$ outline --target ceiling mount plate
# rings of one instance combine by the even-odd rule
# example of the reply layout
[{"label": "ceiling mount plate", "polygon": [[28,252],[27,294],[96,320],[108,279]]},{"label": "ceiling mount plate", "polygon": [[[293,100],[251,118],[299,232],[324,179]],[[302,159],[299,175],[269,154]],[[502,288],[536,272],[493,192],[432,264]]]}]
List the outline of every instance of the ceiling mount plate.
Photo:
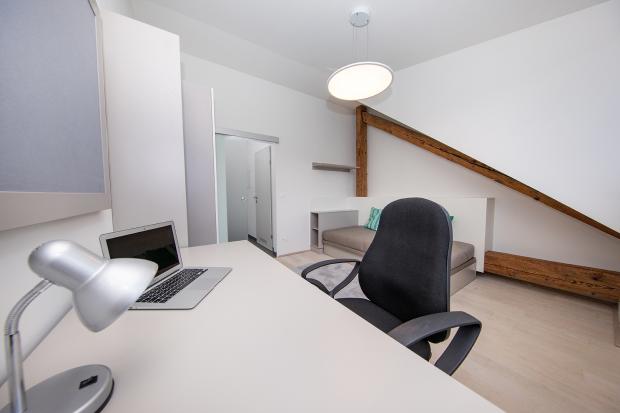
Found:
[{"label": "ceiling mount plate", "polygon": [[370,13],[368,8],[364,7],[359,7],[354,9],[351,15],[350,20],[351,25],[358,28],[368,26],[370,18]]}]

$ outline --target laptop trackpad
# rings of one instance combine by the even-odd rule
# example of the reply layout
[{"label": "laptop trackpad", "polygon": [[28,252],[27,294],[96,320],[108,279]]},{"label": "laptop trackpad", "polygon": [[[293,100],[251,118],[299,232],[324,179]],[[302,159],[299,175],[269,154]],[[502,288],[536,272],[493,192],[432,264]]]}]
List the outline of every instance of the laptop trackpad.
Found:
[{"label": "laptop trackpad", "polygon": [[220,277],[213,277],[208,271],[202,275],[188,286],[187,288],[193,290],[207,290],[213,287],[218,281]]}]

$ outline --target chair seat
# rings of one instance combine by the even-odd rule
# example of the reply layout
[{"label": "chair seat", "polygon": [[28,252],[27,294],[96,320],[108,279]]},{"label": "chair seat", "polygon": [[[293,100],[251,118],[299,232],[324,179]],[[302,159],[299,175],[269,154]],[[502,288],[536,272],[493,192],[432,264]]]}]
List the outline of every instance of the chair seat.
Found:
[{"label": "chair seat", "polygon": [[[336,300],[386,334],[387,332],[404,323],[400,319],[368,300],[360,298],[340,298]],[[430,345],[426,340],[416,344],[411,350],[428,361],[431,356]]]}]

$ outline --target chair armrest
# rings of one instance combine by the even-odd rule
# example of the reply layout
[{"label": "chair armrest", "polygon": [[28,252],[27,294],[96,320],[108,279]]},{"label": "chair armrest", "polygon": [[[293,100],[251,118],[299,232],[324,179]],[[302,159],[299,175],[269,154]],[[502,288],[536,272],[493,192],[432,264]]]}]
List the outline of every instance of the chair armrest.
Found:
[{"label": "chair armrest", "polygon": [[344,280],[334,287],[334,289],[328,294],[333,298],[334,298],[336,294],[353,281],[357,276],[361,262],[356,260],[354,266],[352,270],[347,276]]},{"label": "chair armrest", "polygon": [[319,281],[315,279],[309,278],[305,278],[308,282],[314,285],[318,288],[323,292],[329,295],[330,293],[330,292],[324,284]]},{"label": "chair armrest", "polygon": [[[359,269],[360,261],[355,259],[345,259],[334,259],[322,261],[311,265],[303,270],[301,274],[302,277],[326,293],[333,297],[354,279],[357,274]],[[307,277],[308,274],[313,271],[324,266],[341,263],[348,263],[351,262],[355,263],[354,267],[350,274],[330,292],[324,284],[317,280]]]},{"label": "chair armrest", "polygon": [[324,266],[341,263],[355,262],[359,263],[359,260],[353,259],[344,258],[342,259],[333,259],[321,261],[311,265],[307,267],[303,270],[301,274],[302,278],[307,278],[307,274],[315,270]]},{"label": "chair armrest", "polygon": [[433,335],[447,330],[452,328],[459,327],[458,331],[446,349],[436,362],[435,366],[446,373],[452,375],[465,359],[474,345],[481,331],[481,322],[472,316],[464,312],[458,311],[432,314],[414,319],[400,325],[387,334],[410,349],[415,344]]}]

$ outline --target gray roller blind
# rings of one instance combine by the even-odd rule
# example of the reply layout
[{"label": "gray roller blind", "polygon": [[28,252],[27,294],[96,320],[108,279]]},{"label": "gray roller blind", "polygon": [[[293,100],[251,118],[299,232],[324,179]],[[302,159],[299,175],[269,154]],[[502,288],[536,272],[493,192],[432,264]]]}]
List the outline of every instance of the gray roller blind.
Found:
[{"label": "gray roller blind", "polygon": [[0,191],[27,192],[104,193],[105,188],[100,117],[96,30],[95,16],[87,0],[0,0]]}]

